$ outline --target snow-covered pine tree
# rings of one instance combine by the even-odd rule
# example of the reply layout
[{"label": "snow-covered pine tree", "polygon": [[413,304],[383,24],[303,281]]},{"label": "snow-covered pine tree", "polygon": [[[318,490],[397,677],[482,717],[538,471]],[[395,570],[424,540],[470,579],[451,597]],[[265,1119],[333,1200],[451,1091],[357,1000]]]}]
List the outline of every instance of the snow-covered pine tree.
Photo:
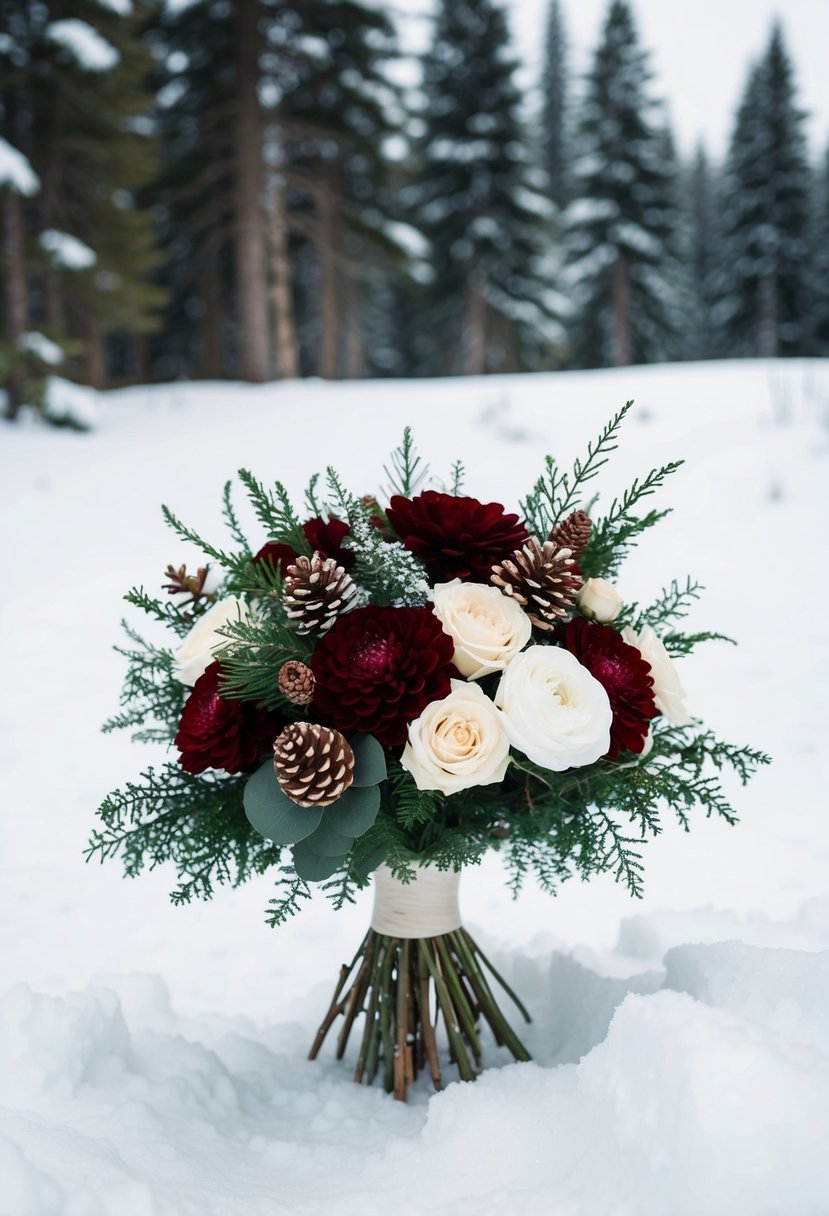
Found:
[{"label": "snow-covered pine tree", "polygon": [[402,112],[397,88],[390,81],[388,66],[397,53],[396,30],[390,18],[379,7],[359,0],[294,0],[276,7],[268,39],[272,49],[270,87],[264,94],[276,177],[283,184],[288,202],[287,224],[293,240],[303,242],[312,256],[298,259],[297,265],[305,280],[298,297],[304,303],[300,320],[309,368],[328,378],[362,375],[367,365],[366,336],[370,297],[406,258],[394,221],[395,191],[391,188],[386,146],[398,133]]},{"label": "snow-covered pine tree", "polygon": [[674,244],[677,225],[676,164],[666,118],[649,93],[650,74],[646,54],[640,47],[632,12],[625,0],[612,0],[589,77],[578,124],[579,157],[574,166],[573,199],[565,216],[569,257],[568,282],[574,305],[570,333],[572,359],[578,367],[662,360],[676,353],[679,322],[680,270]]},{"label": "snow-covered pine tree", "polygon": [[692,161],[685,172],[685,187],[683,191],[683,214],[684,260],[687,270],[689,305],[683,330],[682,354],[691,359],[707,359],[713,356],[717,343],[717,337],[712,321],[711,313],[713,302],[712,282],[717,268],[719,231],[717,205],[717,181],[704,146],[699,143]]},{"label": "snow-covered pine tree", "polygon": [[533,163],[520,109],[521,97],[515,80],[516,62],[510,49],[506,16],[494,0],[439,0],[432,44],[424,59],[422,125],[415,182],[405,196],[413,221],[430,243],[430,283],[424,294],[420,326],[422,371],[479,373],[549,365],[562,332],[554,317],[559,305],[555,292],[551,221],[553,210],[543,169]]},{"label": "snow-covered pine tree", "polygon": [[717,305],[713,319],[722,338],[721,353],[742,356],[797,355],[807,350],[809,335],[809,220],[811,177],[802,125],[804,116],[797,105],[793,70],[779,23],[774,26],[765,56],[751,69],[736,118],[726,168],[723,203],[723,249],[716,284]]},{"label": "snow-covered pine tree", "polygon": [[549,185],[550,196],[558,208],[562,208],[568,200],[571,154],[570,123],[571,113],[567,39],[560,0],[549,0],[544,52],[542,89],[541,139]]}]

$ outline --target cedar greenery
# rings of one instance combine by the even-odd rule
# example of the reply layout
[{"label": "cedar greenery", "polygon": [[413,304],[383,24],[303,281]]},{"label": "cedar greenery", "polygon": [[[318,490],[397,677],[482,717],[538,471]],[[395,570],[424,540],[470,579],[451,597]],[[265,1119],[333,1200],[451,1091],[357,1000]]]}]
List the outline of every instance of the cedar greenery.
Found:
[{"label": "cedar greenery", "polygon": [[[725,773],[743,784],[768,758],[759,751],[722,742],[697,723],[679,728],[657,719],[651,754],[554,773],[515,755],[502,784],[467,789],[449,797],[420,789],[390,752],[377,820],[355,842],[339,869],[320,885],[337,908],[350,901],[383,859],[399,879],[410,880],[419,861],[452,870],[477,863],[492,847],[502,852],[515,893],[531,875],[550,893],[571,876],[589,877],[609,870],[636,897],[643,893],[643,846],[661,832],[667,813],[688,830],[699,815],[736,821]],[[210,897],[217,883],[237,884],[271,869],[278,888],[266,914],[269,924],[278,925],[297,913],[311,892],[307,883],[247,821],[241,797],[247,777],[211,771],[194,777],[171,762],[108,796],[99,811],[101,823],[89,842],[87,858],[119,858],[129,876],[170,861],[178,876],[173,902]],[[234,547],[227,550],[209,544],[165,507],[165,519],[180,537],[197,546],[225,572],[221,594],[246,594],[256,605],[250,618],[224,627],[227,646],[219,652],[225,697],[256,702],[291,719],[308,712],[283,698],[275,674],[286,659],[308,660],[312,644],[292,629],[282,604],[280,571],[269,561],[255,562],[233,506],[230,482],[224,488],[223,513]],[[580,564],[585,576],[613,577],[631,545],[669,512],[641,506],[681,464],[675,461],[650,472],[613,500],[603,515],[585,493],[617,444],[619,429],[633,403],[627,402],[569,472],[551,458],[522,506],[529,527],[541,537],[572,510],[590,507],[594,532]],[[144,638],[125,622],[127,671],[119,711],[103,729],[130,729],[137,741],[172,743],[187,690],[173,678],[173,651]],[[313,478],[304,497],[308,510],[349,519],[357,560],[351,575],[375,603],[392,603],[423,579],[419,561],[398,546],[385,552],[402,558],[384,561],[382,533],[365,526],[378,505],[347,493],[334,470],[327,470],[328,502],[319,497],[319,478]],[[704,640],[730,640],[715,632],[687,632],[682,626],[702,587],[689,579],[672,581],[651,605],[628,604],[621,624],[658,629],[670,654],[686,655]],[[267,537],[310,553],[299,516],[280,482],[269,489],[244,470],[239,476]],[[126,595],[127,601],[181,637],[207,605],[200,601],[184,611],[137,588]],[[385,469],[394,490],[411,495],[428,474],[408,429]],[[452,488],[459,490],[464,468],[459,461],[452,469]]]}]

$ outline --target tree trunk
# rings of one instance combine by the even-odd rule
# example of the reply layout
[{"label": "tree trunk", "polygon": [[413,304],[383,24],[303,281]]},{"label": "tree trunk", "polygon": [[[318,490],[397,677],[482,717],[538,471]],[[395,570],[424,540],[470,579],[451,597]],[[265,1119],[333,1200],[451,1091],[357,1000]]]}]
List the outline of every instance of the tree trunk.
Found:
[{"label": "tree trunk", "polygon": [[631,360],[629,283],[628,265],[624,256],[620,255],[614,265],[612,273],[613,329],[613,360],[615,366],[628,366]]},{"label": "tree trunk", "polygon": [[463,355],[463,373],[469,375],[481,375],[487,372],[487,345],[486,341],[487,307],[485,292],[485,279],[482,273],[476,269],[470,275],[464,328],[462,337]]},{"label": "tree trunk", "polygon": [[5,334],[10,352],[10,361],[5,383],[7,396],[6,415],[9,419],[16,419],[21,405],[22,379],[19,352],[20,337],[25,331],[27,323],[27,291],[24,259],[22,211],[20,195],[8,189],[2,192],[2,230],[3,258],[5,265],[5,307],[6,317]]},{"label": "tree trunk", "polygon": [[237,51],[237,149],[235,183],[236,272],[239,307],[239,374],[243,379],[260,382],[269,377],[269,350],[264,238],[261,198],[262,186],[262,123],[258,95],[260,37],[258,0],[243,0],[238,4]]},{"label": "tree trunk", "polygon": [[318,195],[319,235],[317,247],[320,276],[320,318],[321,328],[319,348],[319,374],[325,379],[335,379],[337,375],[337,360],[339,344],[339,328],[334,206],[333,193],[328,183],[323,182]]},{"label": "tree trunk", "polygon": [[779,354],[778,339],[778,297],[776,276],[772,272],[761,281],[759,292],[758,337],[758,353],[760,357],[775,357]]},{"label": "tree trunk", "polygon": [[285,216],[285,199],[284,188],[274,182],[269,196],[269,225],[268,229],[271,272],[271,305],[273,310],[275,347],[279,372],[281,379],[294,379],[300,375],[299,350],[296,328],[292,281],[292,272],[288,243],[288,231]]},{"label": "tree trunk", "polygon": [[216,254],[209,240],[208,248],[203,251],[200,268],[200,292],[205,308],[201,326],[201,349],[199,363],[199,375],[206,379],[220,379],[223,374],[223,350],[222,299],[221,284]]},{"label": "tree trunk", "polygon": [[92,387],[100,391],[106,387],[105,338],[100,321],[94,317],[87,317],[84,336],[85,346],[86,382]]},{"label": "tree trunk", "polygon": [[345,377],[349,379],[359,378],[364,373],[365,357],[363,302],[363,284],[358,278],[352,278],[348,295],[345,365]]}]

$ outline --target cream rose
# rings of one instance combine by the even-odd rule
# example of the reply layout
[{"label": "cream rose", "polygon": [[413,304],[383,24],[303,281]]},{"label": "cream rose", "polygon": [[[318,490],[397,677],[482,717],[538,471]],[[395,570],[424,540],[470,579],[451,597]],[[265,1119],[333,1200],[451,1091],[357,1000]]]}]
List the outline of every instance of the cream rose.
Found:
[{"label": "cream rose", "polygon": [[491,673],[504,670],[530,639],[532,627],[527,615],[519,605],[495,587],[455,580],[435,585],[433,592],[434,613],[455,643],[454,662],[459,671],[468,679],[476,680]]},{"label": "cream rose", "polygon": [[555,772],[590,764],[604,755],[609,749],[612,712],[607,694],[602,686],[570,652],[555,646],[532,646],[514,659],[501,678],[495,697],[495,704],[500,708],[511,744],[536,764]]},{"label": "cream rose", "polygon": [[503,780],[509,761],[509,742],[500,713],[478,685],[452,679],[450,693],[442,700],[430,703],[419,717],[408,726],[408,740],[401,758],[401,765],[412,774],[419,790],[440,790],[445,795],[476,786],[498,783]]},{"label": "cream rose", "polygon": [[616,618],[623,604],[622,597],[614,586],[601,578],[590,578],[582,586],[577,596],[577,603],[580,610],[586,617],[601,623],[609,623]]},{"label": "cream rose", "polygon": [[228,639],[217,632],[229,623],[248,619],[249,611],[244,601],[234,598],[230,598],[216,603],[199,618],[186,637],[175,658],[174,675],[183,683],[192,687],[214,659],[213,650],[228,644]]},{"label": "cream rose", "polygon": [[651,667],[654,697],[657,708],[671,724],[679,726],[690,724],[691,718],[685,705],[686,694],[675,666],[667,652],[664,645],[651,627],[646,625],[638,634],[628,626],[622,630],[622,637],[625,642],[639,650],[643,658]]}]

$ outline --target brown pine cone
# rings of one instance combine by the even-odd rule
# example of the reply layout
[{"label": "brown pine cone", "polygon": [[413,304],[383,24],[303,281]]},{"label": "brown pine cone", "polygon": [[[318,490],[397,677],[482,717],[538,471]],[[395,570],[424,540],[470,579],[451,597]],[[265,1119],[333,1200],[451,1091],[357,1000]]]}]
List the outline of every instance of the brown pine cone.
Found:
[{"label": "brown pine cone", "polygon": [[578,510],[569,515],[552,529],[549,539],[562,548],[569,548],[575,561],[579,559],[588,545],[591,535],[592,523],[587,513],[582,510]]},{"label": "brown pine cone", "polygon": [[581,580],[573,569],[575,563],[570,549],[558,547],[554,541],[548,540],[542,545],[532,536],[521,549],[515,551],[510,559],[492,568],[491,581],[524,608],[533,624],[541,630],[548,631],[556,627],[567,614],[581,585]]},{"label": "brown pine cone", "polygon": [[300,806],[322,808],[333,805],[352,784],[355,759],[350,745],[341,733],[332,728],[308,722],[295,722],[286,727],[277,738],[274,745],[274,766],[279,784],[285,795]]},{"label": "brown pine cone", "polygon": [[280,669],[278,677],[278,684],[279,690],[286,699],[296,705],[305,705],[310,703],[314,696],[315,678],[311,669],[303,662],[296,660],[292,660],[284,663]]},{"label": "brown pine cone", "polygon": [[287,566],[284,581],[284,601],[289,619],[295,622],[298,633],[310,633],[323,634],[331,627],[338,616],[347,610],[358,590],[349,575],[335,560],[315,551],[312,557],[298,556],[294,562]]}]

